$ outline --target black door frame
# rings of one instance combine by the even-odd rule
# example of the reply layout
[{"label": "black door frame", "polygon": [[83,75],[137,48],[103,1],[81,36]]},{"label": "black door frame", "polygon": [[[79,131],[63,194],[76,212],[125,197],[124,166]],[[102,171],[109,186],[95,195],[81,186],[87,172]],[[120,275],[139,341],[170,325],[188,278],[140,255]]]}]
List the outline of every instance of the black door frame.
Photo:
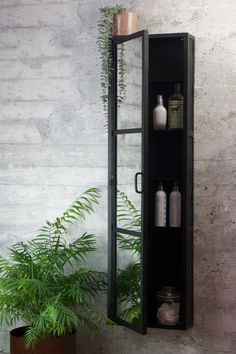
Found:
[{"label": "black door frame", "polygon": [[[147,189],[148,143],[148,93],[149,41],[149,36],[147,31],[140,31],[128,36],[114,36],[112,42],[112,75],[109,90],[108,128],[108,181],[109,185],[108,190],[108,250],[109,254],[108,259],[108,317],[117,324],[123,325],[145,335],[147,328],[147,311],[146,307],[147,293],[147,236],[147,217],[145,211],[147,208]],[[141,232],[117,228],[116,221],[116,192],[117,180],[116,176],[117,170],[117,134],[131,134],[134,133],[142,133],[142,171],[137,171],[142,173],[142,209],[141,207],[142,223]],[[123,129],[117,130],[117,45],[140,37],[142,37],[142,127],[133,129]],[[116,298],[117,300],[116,277],[117,260],[116,237],[117,232],[129,234],[134,236],[141,237],[141,314],[140,325],[135,326],[117,317]]]}]

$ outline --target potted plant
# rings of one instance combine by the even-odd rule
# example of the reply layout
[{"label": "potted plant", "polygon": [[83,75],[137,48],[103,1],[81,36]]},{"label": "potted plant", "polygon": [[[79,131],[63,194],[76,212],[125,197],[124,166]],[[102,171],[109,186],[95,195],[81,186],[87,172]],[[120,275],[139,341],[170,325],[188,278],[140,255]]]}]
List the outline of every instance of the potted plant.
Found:
[{"label": "potted plant", "polygon": [[[101,17],[98,22],[98,39],[97,39],[99,54],[100,52],[101,66],[101,72],[100,76],[101,86],[101,97],[103,104],[104,111],[107,113],[108,109],[108,92],[110,84],[110,80],[112,72],[112,56],[111,45],[112,35],[127,35],[132,33],[136,31],[136,14],[131,12],[127,12],[127,9],[123,6],[117,5],[115,6],[104,6],[100,8]],[[118,93],[117,97],[118,103],[121,103],[125,97],[126,92],[125,77],[124,45],[122,44],[119,48],[118,63],[119,67]]]},{"label": "potted plant", "polygon": [[120,12],[113,15],[113,23],[112,34],[118,36],[122,36],[131,34],[137,31],[137,14],[129,11],[122,11],[124,12]]},{"label": "potted plant", "polygon": [[100,189],[93,188],[88,190],[77,199],[62,216],[57,218],[54,222],[47,221],[36,237],[27,242],[19,242],[13,245],[10,251],[8,259],[0,257],[0,324],[4,322],[11,327],[18,319],[24,322],[25,326],[12,330],[10,338],[11,354],[27,354],[31,353],[42,354],[76,354],[75,334],[78,327],[83,324],[90,332],[96,332],[102,322],[110,323],[105,316],[93,309],[94,296],[100,291],[106,289],[107,279],[106,273],[93,270],[86,268],[83,264],[87,255],[96,250],[94,234],[84,233],[73,241],[68,241],[70,233],[70,226],[79,220],[83,220],[86,214],[93,212],[93,206],[98,203],[100,195]]}]

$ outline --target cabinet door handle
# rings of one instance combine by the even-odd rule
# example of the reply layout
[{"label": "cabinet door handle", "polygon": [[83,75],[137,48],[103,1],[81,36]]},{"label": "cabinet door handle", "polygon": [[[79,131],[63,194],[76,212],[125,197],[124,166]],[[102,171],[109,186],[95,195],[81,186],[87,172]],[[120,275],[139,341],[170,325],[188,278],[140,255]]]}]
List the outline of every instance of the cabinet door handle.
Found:
[{"label": "cabinet door handle", "polygon": [[135,189],[136,193],[141,193],[143,192],[143,182],[141,178],[141,183],[142,187],[141,187],[142,189],[140,190],[138,190],[138,176],[141,175],[139,176],[143,177],[143,173],[141,172],[137,172],[135,175]]}]

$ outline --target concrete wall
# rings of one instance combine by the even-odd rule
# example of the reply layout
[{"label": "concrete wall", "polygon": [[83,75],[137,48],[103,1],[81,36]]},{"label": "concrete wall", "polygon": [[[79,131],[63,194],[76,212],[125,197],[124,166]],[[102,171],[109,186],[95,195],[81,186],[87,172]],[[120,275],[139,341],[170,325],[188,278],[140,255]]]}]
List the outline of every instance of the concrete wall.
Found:
[{"label": "concrete wall", "polygon": [[[94,0],[0,0],[0,7],[0,216],[0,235],[1,253],[6,254],[8,246],[18,240],[27,239],[32,236],[46,218],[51,220],[58,215],[87,187],[98,186],[103,187],[104,195],[96,215],[88,220],[89,229],[97,233],[98,251],[91,262],[101,268],[106,268],[107,242],[106,214],[107,140],[101,103],[99,99],[99,61],[96,46],[98,10],[100,5],[117,2]],[[235,268],[236,248],[235,234],[236,230],[236,116],[236,4],[235,0],[198,0],[130,1],[125,2],[139,14],[139,27],[148,29],[150,33],[187,31],[196,35],[195,136],[195,326],[187,332],[149,330],[148,336],[140,336],[126,329],[120,328],[104,332],[98,340],[90,340],[83,334],[79,337],[80,353],[93,354],[133,353],[188,354],[204,353],[211,354],[236,353],[236,272]],[[2,328],[0,340],[0,352],[8,352],[8,328]]]}]

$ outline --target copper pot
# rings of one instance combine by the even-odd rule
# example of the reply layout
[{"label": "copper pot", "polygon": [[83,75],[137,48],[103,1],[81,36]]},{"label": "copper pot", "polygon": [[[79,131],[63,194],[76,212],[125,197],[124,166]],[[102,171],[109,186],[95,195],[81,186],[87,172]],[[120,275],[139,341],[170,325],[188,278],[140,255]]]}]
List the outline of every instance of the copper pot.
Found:
[{"label": "copper pot", "polygon": [[10,354],[76,354],[76,333],[74,332],[73,334],[60,337],[56,338],[45,339],[40,342],[34,349],[25,349],[24,335],[28,327],[20,327],[15,329],[10,332]]},{"label": "copper pot", "polygon": [[137,16],[135,13],[131,12],[123,12],[121,13],[115,14],[113,17],[113,22],[112,35],[128,35],[133,33],[137,31]]}]

